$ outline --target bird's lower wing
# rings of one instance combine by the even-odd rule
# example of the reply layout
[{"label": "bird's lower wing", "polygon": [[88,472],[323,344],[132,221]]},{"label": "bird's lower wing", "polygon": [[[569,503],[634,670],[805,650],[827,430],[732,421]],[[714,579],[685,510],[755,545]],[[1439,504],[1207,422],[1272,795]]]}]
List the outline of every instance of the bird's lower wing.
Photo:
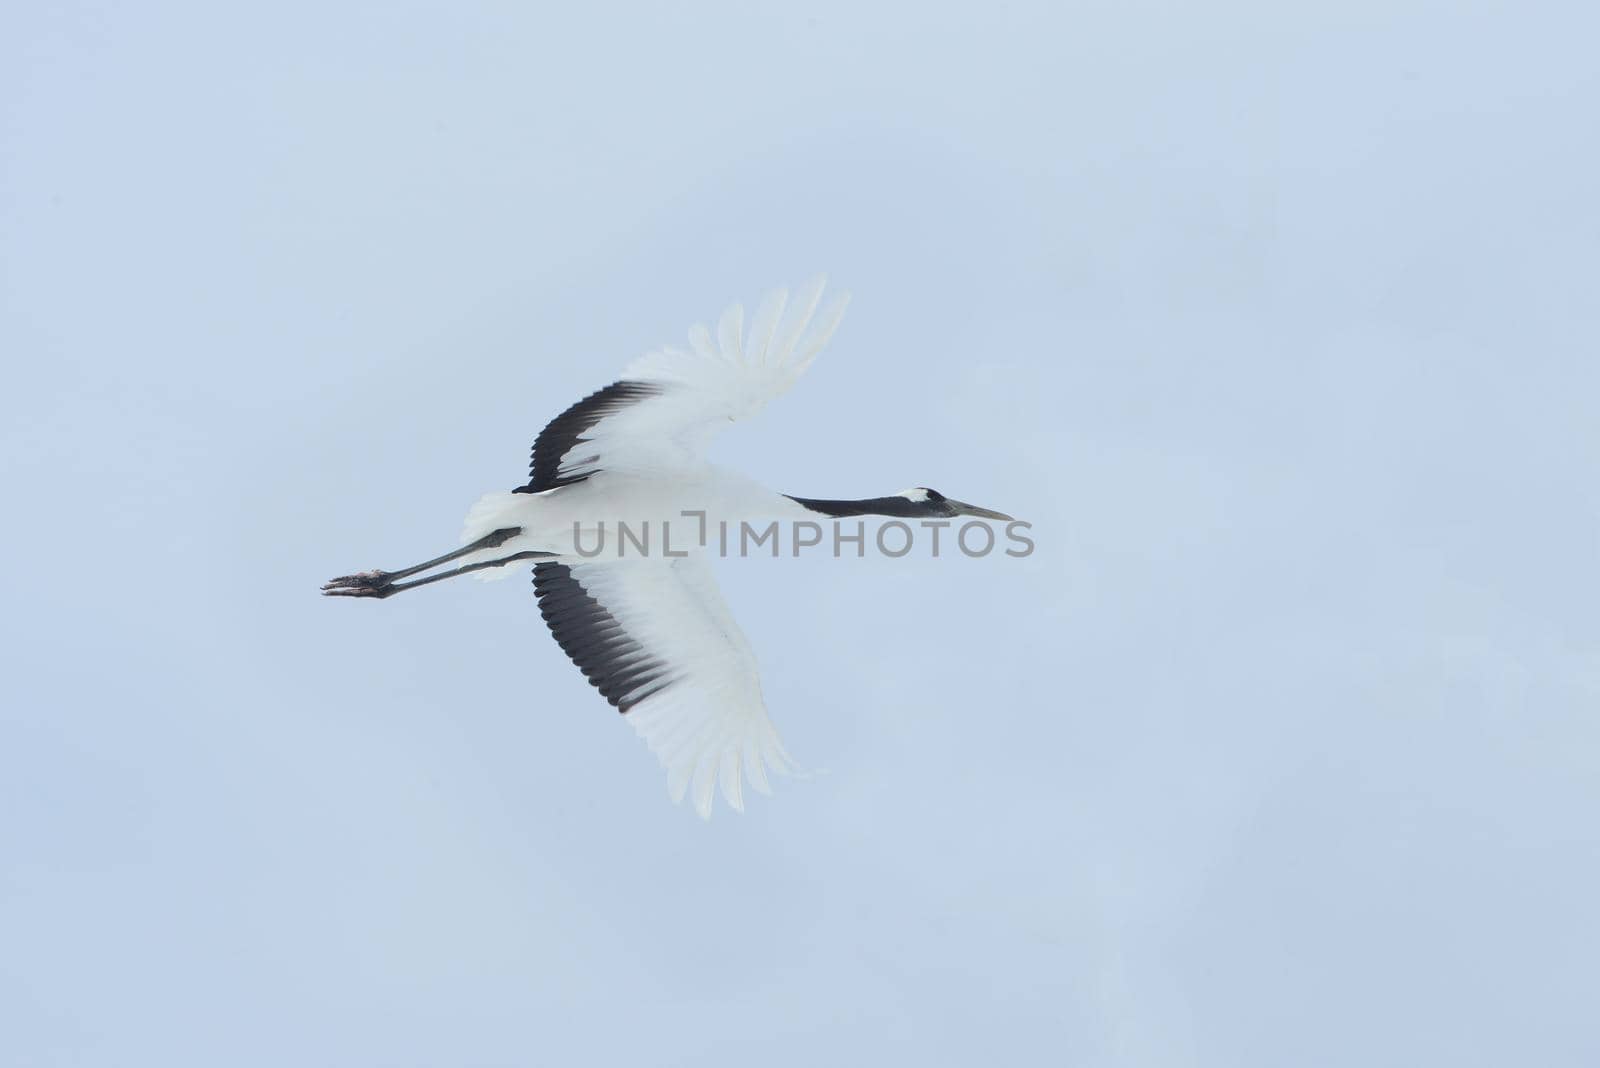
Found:
[{"label": "bird's lower wing", "polygon": [[689,793],[701,818],[709,818],[717,785],[730,806],[742,811],[744,778],[761,793],[769,792],[766,770],[790,771],[791,763],[765,711],[755,658],[719,591],[706,558],[697,554],[675,558],[640,558],[576,563],[539,563],[533,573],[541,614],[561,647],[605,698],[622,712],[667,769],[669,791],[675,803]]}]

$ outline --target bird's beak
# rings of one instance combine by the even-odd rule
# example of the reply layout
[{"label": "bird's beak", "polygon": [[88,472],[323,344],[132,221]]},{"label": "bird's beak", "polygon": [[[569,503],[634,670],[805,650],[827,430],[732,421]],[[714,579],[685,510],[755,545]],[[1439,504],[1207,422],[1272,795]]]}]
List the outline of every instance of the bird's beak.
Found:
[{"label": "bird's beak", "polygon": [[1014,518],[1006,514],[951,499],[947,503],[954,508],[954,514],[975,516],[980,518],[1010,522]]}]

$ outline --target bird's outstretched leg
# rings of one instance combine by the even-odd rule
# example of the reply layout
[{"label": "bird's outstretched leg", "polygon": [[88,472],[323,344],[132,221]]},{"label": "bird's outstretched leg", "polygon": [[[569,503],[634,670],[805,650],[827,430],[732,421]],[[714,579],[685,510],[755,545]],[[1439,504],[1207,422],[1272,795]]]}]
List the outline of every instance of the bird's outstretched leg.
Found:
[{"label": "bird's outstretched leg", "polygon": [[520,526],[497,530],[454,551],[416,565],[393,572],[372,570],[334,578],[321,587],[324,595],[375,598],[385,598],[395,593],[475,571],[501,566],[520,560],[549,557],[556,554],[534,551],[517,553],[500,559],[475,563],[410,582],[398,581],[480,550],[497,547],[521,532]]}]

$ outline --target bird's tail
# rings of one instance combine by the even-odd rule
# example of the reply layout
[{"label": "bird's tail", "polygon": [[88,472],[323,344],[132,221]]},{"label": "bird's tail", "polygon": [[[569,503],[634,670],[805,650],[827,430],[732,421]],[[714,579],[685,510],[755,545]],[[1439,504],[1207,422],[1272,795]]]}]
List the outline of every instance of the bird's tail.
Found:
[{"label": "bird's tail", "polygon": [[[465,545],[484,537],[494,531],[510,527],[526,527],[528,523],[528,505],[532,498],[529,494],[506,491],[495,491],[485,495],[472,505],[465,519],[460,541]],[[520,573],[530,562],[490,568],[473,573],[476,578],[485,581],[501,580],[513,573]],[[503,557],[522,548],[532,547],[513,545],[514,540],[501,547],[484,550],[465,559],[464,564]]]}]

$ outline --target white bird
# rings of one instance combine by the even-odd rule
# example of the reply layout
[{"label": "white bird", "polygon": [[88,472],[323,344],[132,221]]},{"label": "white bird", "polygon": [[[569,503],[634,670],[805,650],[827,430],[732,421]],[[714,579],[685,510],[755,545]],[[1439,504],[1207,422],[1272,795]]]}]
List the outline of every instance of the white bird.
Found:
[{"label": "white bird", "polygon": [[[664,347],[629,364],[621,379],[579,401],[549,423],[533,445],[530,481],[514,490],[487,494],[469,511],[460,549],[404,570],[363,572],[333,579],[322,588],[327,595],[379,598],[466,573],[499,578],[531,562],[540,612],[563,650],[607,700],[625,715],[666,769],[674,802],[689,794],[700,817],[709,818],[717,785],[730,807],[743,811],[743,781],[768,794],[768,770],[792,772],[792,763],[765,711],[755,656],[720,595],[708,563],[708,532],[730,529],[736,539],[742,522],[867,515],[928,519],[965,515],[1006,521],[1011,518],[919,487],[893,496],[854,500],[809,499],[778,494],[702,458],[709,440],[727,424],[753,415],[792,386],[817,356],[841,320],[849,295],[838,295],[817,315],[824,286],[821,277],[800,288],[792,301],[782,288],[763,297],[746,332],[741,305],[724,310],[714,333],[701,324],[689,330],[689,348]],[[653,529],[661,540],[637,552],[637,533]],[[619,539],[616,549],[594,553],[608,529]],[[409,581],[410,577],[458,560],[454,568]],[[620,538],[623,527],[636,534],[632,545]]]}]

